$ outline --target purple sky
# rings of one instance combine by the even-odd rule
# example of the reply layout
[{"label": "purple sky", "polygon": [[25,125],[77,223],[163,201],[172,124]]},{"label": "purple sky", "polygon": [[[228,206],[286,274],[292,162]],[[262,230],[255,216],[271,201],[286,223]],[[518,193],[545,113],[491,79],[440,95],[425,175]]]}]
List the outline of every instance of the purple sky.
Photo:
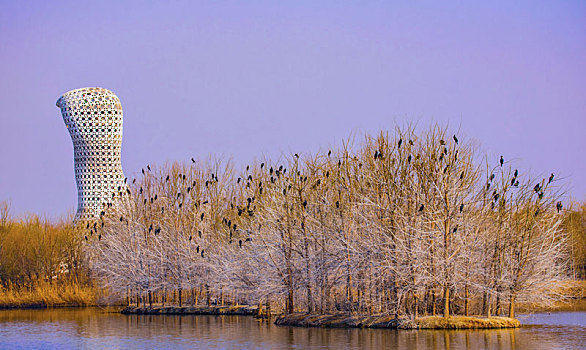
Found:
[{"label": "purple sky", "polygon": [[518,160],[520,169],[547,176],[552,171],[564,177],[573,199],[586,200],[586,3],[582,1],[479,1],[474,5],[427,1],[350,1],[124,1],[93,1],[90,6],[84,1],[0,1],[0,200],[10,200],[13,214],[36,213],[54,218],[75,210],[77,199],[73,168],[73,146],[55,102],[62,93],[75,88],[94,86],[109,88],[120,97],[124,111],[123,170],[130,177],[146,165],[213,155],[232,156],[240,165],[263,155],[277,157],[284,152],[312,152],[338,144],[352,132],[374,132],[413,120],[424,126],[436,121],[449,124],[480,143],[489,154]]}]

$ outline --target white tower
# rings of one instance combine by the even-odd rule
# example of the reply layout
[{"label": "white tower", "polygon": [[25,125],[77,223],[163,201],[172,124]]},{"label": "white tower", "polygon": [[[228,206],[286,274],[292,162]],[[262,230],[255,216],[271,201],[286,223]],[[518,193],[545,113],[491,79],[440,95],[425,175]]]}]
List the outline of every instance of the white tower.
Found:
[{"label": "white tower", "polygon": [[102,88],[82,88],[67,92],[58,99],[56,104],[61,110],[62,116],[71,136],[74,148],[74,162],[75,174],[78,192],[78,207],[75,220],[92,220],[98,218],[105,203],[112,202],[114,198],[125,195],[126,188],[121,163],[121,152],[123,117],[122,109],[119,98],[109,90]]}]

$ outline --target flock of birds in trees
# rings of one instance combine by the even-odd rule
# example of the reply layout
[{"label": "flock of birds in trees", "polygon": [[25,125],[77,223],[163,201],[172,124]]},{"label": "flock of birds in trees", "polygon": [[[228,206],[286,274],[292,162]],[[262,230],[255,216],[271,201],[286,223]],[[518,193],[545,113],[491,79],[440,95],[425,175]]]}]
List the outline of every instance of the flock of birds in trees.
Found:
[{"label": "flock of birds in trees", "polygon": [[[86,222],[86,229],[89,230],[89,235],[97,234],[98,240],[102,240],[102,235],[98,231],[98,222],[103,229],[104,225],[103,218],[107,209],[113,207],[113,202],[103,203],[104,209],[100,213],[98,221],[90,222]],[[246,207],[235,206],[231,204],[232,208],[236,208],[238,216],[247,215],[251,217],[254,215],[254,206],[255,196],[246,198]],[[287,169],[282,165],[277,168],[270,167],[268,171],[271,183],[275,182],[277,178],[286,173]],[[222,221],[230,230],[229,244],[233,244],[232,235],[237,229],[237,224],[233,224],[230,219],[223,218]],[[118,198],[123,199],[125,195],[129,197],[133,195],[128,184],[125,189],[118,185]],[[544,188],[542,183],[537,183],[532,189],[541,200],[544,195]],[[510,186],[516,189],[519,185],[519,172],[516,168],[510,182]],[[237,177],[236,184],[246,181],[246,188],[250,188],[253,178],[251,174],[245,178]],[[494,209],[501,195],[495,189],[492,194],[491,208]],[[220,181],[215,173],[211,173],[211,178],[205,181],[204,185],[207,187],[211,184]],[[147,231],[156,235],[161,232],[161,228],[150,223]],[[158,195],[156,194],[152,197],[143,199],[143,206],[157,202]],[[448,152],[446,142],[442,139],[439,144],[445,147],[439,158],[440,162]],[[376,150],[373,156],[374,160],[381,160],[385,158],[382,151]],[[492,182],[496,177],[493,172],[486,183],[486,192],[490,189]],[[238,245],[241,249],[244,243],[252,241],[251,237],[238,240]],[[152,169],[147,163],[146,170],[142,167],[141,172],[144,177]],[[564,208],[562,202],[558,201],[555,206],[558,213]],[[197,185],[195,180],[191,185],[186,188],[187,194]],[[204,258],[205,250],[197,246],[196,250]],[[263,185],[261,180],[258,185],[259,194],[263,194]],[[548,186],[555,179],[552,172],[547,181]],[[186,181],[186,174],[178,174],[178,180]],[[425,204],[420,204],[417,211],[422,213],[425,209]],[[505,160],[501,154],[498,164],[503,167]],[[286,195],[291,185],[282,189],[282,195]],[[400,138],[397,143],[397,147],[401,148],[404,139]],[[453,134],[453,140],[457,146],[460,140]],[[317,179],[313,187],[321,185],[321,179]],[[171,177],[168,173],[165,178],[165,183],[170,181]],[[124,216],[120,216],[119,221],[128,223]],[[160,206],[161,215],[165,213],[165,206]],[[206,217],[203,211],[200,216],[201,222]],[[464,203],[459,206],[460,214],[464,209]],[[183,194],[178,191],[176,199],[180,199]],[[413,155],[409,154],[407,160],[410,164]],[[301,176],[301,181],[307,181],[307,176]],[[180,210],[184,204],[181,200],[178,205]],[[259,165],[261,170],[265,168],[264,162]],[[192,164],[196,164],[196,160],[192,156],[191,160]],[[336,208],[340,208],[340,204],[337,200],[335,204]],[[299,153],[294,153],[294,158],[299,159]],[[331,157],[332,151],[328,150],[327,157]],[[139,194],[143,194],[143,188],[139,187]],[[198,230],[198,237],[202,238],[202,232]],[[193,241],[193,235],[189,235],[189,242]],[[250,171],[250,165],[246,165],[246,171]],[[129,178],[125,178],[123,184],[127,184]],[[303,201],[303,207],[307,207],[307,201]],[[200,204],[205,205],[209,202],[205,200]],[[536,216],[540,213],[538,208],[534,215]],[[412,140],[407,140],[410,145],[414,144]],[[338,167],[341,167],[341,160],[338,160]],[[456,149],[454,157],[459,157]],[[324,177],[329,178],[329,170]],[[459,179],[462,180],[464,173],[462,172]],[[446,173],[448,165],[442,171]],[[131,182],[136,184],[136,177]],[[117,198],[113,192],[112,199]],[[88,241],[88,235],[83,237]],[[196,207],[200,203],[195,203]]]}]

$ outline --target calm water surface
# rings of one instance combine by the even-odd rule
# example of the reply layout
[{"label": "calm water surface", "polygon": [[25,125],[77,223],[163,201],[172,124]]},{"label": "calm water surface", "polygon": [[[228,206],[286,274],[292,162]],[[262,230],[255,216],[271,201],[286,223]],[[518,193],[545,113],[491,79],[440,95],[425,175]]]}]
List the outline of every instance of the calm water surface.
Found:
[{"label": "calm water surface", "polygon": [[522,322],[531,326],[513,330],[426,331],[360,329],[331,329],[280,327],[245,316],[148,316],[122,315],[106,310],[93,308],[89,309],[18,310],[0,311],[0,348],[5,349],[156,349],[167,348],[178,349],[414,349],[586,349],[586,315],[584,311],[544,313],[521,317]]}]

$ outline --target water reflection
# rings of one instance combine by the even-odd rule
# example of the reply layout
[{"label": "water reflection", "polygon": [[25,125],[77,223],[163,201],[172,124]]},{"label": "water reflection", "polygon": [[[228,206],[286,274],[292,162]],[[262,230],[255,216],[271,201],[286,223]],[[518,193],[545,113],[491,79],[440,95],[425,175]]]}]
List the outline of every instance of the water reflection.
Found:
[{"label": "water reflection", "polygon": [[[248,317],[230,316],[197,316],[121,315],[111,310],[91,309],[54,309],[50,310],[16,310],[0,311],[0,347],[6,348],[157,348],[254,349],[347,349],[410,348],[441,349],[573,349],[586,347],[586,312],[556,313],[557,320],[580,320],[565,326],[548,324],[512,330],[471,330],[451,331],[423,330],[331,329],[280,327]],[[539,315],[532,315],[532,321],[539,323]],[[540,316],[546,320],[554,313]]]}]

